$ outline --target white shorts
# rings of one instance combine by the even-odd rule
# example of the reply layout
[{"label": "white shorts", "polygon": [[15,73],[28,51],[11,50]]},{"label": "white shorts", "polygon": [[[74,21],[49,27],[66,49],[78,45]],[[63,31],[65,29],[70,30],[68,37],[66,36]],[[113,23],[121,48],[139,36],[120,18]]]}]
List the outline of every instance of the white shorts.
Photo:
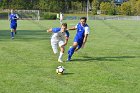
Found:
[{"label": "white shorts", "polygon": [[65,42],[62,40],[57,41],[52,39],[51,40],[51,44],[54,54],[58,53],[58,44],[60,48],[63,44],[64,45]]}]

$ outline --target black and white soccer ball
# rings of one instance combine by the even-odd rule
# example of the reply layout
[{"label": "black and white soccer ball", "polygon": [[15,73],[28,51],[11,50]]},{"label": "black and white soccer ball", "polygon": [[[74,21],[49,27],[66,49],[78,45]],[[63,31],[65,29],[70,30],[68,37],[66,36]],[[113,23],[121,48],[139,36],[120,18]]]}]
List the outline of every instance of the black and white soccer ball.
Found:
[{"label": "black and white soccer ball", "polygon": [[56,69],[56,73],[58,74],[62,74],[60,75],[64,74],[64,72],[65,68],[62,66],[58,66]]}]

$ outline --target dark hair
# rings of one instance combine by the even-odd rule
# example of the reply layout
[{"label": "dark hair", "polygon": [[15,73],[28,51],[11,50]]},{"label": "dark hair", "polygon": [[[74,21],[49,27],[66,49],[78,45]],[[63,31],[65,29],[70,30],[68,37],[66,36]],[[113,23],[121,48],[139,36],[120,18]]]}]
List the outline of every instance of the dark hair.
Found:
[{"label": "dark hair", "polygon": [[88,19],[85,17],[81,17],[80,20],[83,19],[86,21]]},{"label": "dark hair", "polygon": [[62,27],[63,26],[67,27],[67,23],[62,23]]}]

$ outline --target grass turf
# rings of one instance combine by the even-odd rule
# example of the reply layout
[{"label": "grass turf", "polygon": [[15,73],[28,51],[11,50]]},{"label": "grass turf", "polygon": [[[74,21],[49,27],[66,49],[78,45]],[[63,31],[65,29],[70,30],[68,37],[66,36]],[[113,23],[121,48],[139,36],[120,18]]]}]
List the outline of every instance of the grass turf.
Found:
[{"label": "grass turf", "polygon": [[[54,21],[50,20],[46,21],[42,20],[38,22],[39,21],[34,21],[28,20],[30,21],[20,20],[18,22],[18,32],[14,40],[10,40],[9,22],[5,20],[1,20],[0,23],[1,24],[0,29],[0,93],[139,93],[140,89],[140,69],[139,71],[140,64],[140,36],[140,21],[130,21],[132,20],[127,21],[109,20],[94,20],[88,21],[90,28],[90,34],[88,38],[88,42],[86,44],[85,48],[80,50],[74,54],[72,62],[66,63],[58,63],[57,60],[58,55],[54,55],[51,48],[50,42],[50,38],[51,34],[45,33],[47,28],[55,27],[59,27],[59,22],[55,20]],[[66,51],[63,59],[66,60],[67,58],[67,51],[69,47],[72,43],[75,33],[75,31],[70,31],[70,39],[68,44],[66,47]],[[65,75],[57,75],[55,72],[56,67],[60,65],[65,66],[66,70]],[[69,27],[73,26],[77,24],[78,20],[73,21],[65,20],[63,22],[67,22]]]}]

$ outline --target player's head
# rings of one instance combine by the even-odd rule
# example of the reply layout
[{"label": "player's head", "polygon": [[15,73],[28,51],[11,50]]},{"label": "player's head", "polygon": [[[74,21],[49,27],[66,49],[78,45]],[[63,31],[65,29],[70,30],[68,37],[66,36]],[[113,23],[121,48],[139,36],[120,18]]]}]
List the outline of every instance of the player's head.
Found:
[{"label": "player's head", "polygon": [[80,20],[80,22],[82,26],[86,24],[86,22],[87,18],[85,17],[81,17]]},{"label": "player's head", "polygon": [[61,28],[62,33],[63,32],[66,31],[67,27],[67,23],[62,23]]},{"label": "player's head", "polygon": [[11,8],[11,14],[15,13],[14,12],[13,8],[12,10]]}]

